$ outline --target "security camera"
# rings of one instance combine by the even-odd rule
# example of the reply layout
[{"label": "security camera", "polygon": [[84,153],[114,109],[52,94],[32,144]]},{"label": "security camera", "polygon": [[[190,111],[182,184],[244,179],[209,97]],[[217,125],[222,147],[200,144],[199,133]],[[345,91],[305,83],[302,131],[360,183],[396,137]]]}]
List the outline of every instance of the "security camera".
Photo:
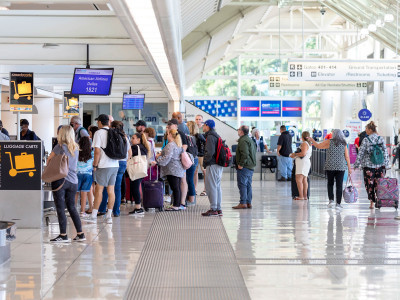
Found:
[{"label": "security camera", "polygon": [[326,9],[323,7],[321,7],[320,11],[321,15],[324,15],[326,13]]}]

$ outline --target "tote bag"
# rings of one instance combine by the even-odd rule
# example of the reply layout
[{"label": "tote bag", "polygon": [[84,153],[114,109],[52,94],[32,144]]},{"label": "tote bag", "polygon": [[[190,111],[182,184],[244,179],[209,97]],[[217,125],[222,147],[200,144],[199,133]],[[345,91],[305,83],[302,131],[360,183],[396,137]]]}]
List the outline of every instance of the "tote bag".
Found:
[{"label": "tote bag", "polygon": [[147,176],[147,172],[148,164],[146,155],[141,155],[140,147],[138,145],[138,155],[130,158],[127,162],[127,170],[130,180],[133,181],[137,179],[143,178]]},{"label": "tote bag", "polygon": [[[49,183],[62,179],[64,179],[67,177],[69,170],[68,156],[63,153],[54,156],[49,162],[42,174],[42,180],[45,182]],[[61,189],[65,182],[65,179],[64,181],[64,182],[56,189],[52,191],[57,191]],[[63,152],[63,149],[60,145],[60,147]]]},{"label": "tote bag", "polygon": [[[353,203],[357,202],[358,198],[358,192],[352,181],[351,176],[349,173],[345,188],[343,191],[343,197],[345,202],[348,203]],[[348,185],[348,182],[350,178],[351,185]]]}]

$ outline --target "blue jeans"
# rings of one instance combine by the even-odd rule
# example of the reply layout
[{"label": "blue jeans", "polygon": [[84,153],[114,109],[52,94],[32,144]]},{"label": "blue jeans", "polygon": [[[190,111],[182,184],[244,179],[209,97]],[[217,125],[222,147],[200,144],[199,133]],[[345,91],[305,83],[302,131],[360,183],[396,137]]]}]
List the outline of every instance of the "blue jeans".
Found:
[{"label": "blue jeans", "polygon": [[186,179],[188,186],[188,196],[195,196],[196,194],[196,192],[194,182],[194,177],[195,173],[198,163],[198,159],[197,156],[194,160],[194,164],[186,171]]},{"label": "blue jeans", "polygon": [[281,176],[286,179],[291,178],[292,174],[293,164],[293,159],[289,157],[278,156],[279,161],[279,165],[278,166]]},{"label": "blue jeans", "polygon": [[[118,171],[114,188],[115,196],[115,202],[113,208],[113,214],[116,215],[120,215],[121,195],[121,186],[123,175],[124,174],[126,169],[127,163],[126,161],[119,161],[119,167]],[[103,192],[103,196],[101,204],[99,208],[99,212],[105,213],[106,211],[108,199],[108,194],[106,188],[104,188]]]},{"label": "blue jeans", "polygon": [[238,169],[237,172],[237,182],[240,194],[240,204],[251,204],[252,202],[252,179],[254,171],[254,170],[243,168],[242,170]]}]

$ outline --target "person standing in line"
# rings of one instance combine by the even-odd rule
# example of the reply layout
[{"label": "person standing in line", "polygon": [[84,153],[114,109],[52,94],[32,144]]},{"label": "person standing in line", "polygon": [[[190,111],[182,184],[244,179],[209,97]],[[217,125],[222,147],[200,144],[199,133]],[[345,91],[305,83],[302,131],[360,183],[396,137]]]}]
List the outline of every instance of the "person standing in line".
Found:
[{"label": "person standing in line", "polygon": [[67,219],[65,213],[65,208],[66,206],[74,225],[78,235],[72,240],[78,242],[87,240],[83,232],[80,218],[75,206],[75,195],[77,191],[78,184],[77,169],[77,164],[79,153],[79,148],[75,141],[75,137],[74,132],[71,126],[65,125],[60,130],[57,137],[58,143],[54,148],[48,157],[47,164],[57,155],[64,154],[68,157],[68,168],[69,168],[67,177],[53,182],[51,184],[53,190],[60,188],[59,190],[53,192],[53,196],[57,212],[57,215],[59,223],[60,233],[57,237],[50,240],[53,243],[69,243],[70,241],[67,235]]},{"label": "person standing in line", "polygon": [[136,132],[139,133],[143,133],[144,131],[147,127],[147,125],[145,121],[143,120],[138,120],[136,124],[132,125],[136,127]]},{"label": "person standing in line", "polygon": [[203,129],[205,133],[206,142],[205,147],[205,152],[204,156],[203,167],[206,169],[205,184],[206,191],[210,202],[210,209],[202,214],[202,216],[223,216],[221,205],[222,197],[221,182],[223,171],[223,167],[217,164],[216,159],[217,149],[219,136],[215,130],[215,122],[211,119],[204,122]]},{"label": "person standing in line", "polygon": [[290,156],[292,152],[292,138],[290,134],[286,129],[286,126],[282,125],[280,128],[281,135],[279,136],[277,144],[277,153],[279,161],[279,170],[282,177],[278,181],[291,181],[292,172],[293,166],[293,162]]},{"label": "person standing in line", "polygon": [[156,158],[156,162],[152,162],[152,165],[158,164],[161,170],[160,175],[162,178],[166,177],[173,193],[173,201],[172,206],[166,209],[166,211],[179,211],[181,206],[181,182],[185,173],[185,171],[182,165],[180,158],[183,150],[182,147],[181,137],[177,129],[169,129],[167,132],[167,137],[168,143],[161,152],[157,154]]},{"label": "person standing in line", "polygon": [[264,143],[264,139],[263,138],[260,134],[260,133],[259,129],[255,128],[252,133],[253,134],[252,139],[256,146],[256,152],[269,152],[268,147],[266,143]]},{"label": "person standing in line", "polygon": [[334,208],[334,196],[333,187],[336,180],[336,209],[342,209],[341,202],[343,191],[343,180],[346,170],[348,170],[349,177],[352,172],[350,162],[349,153],[346,141],[343,132],[339,129],[333,129],[332,134],[332,139],[328,140],[318,143],[312,138],[307,139],[317,148],[320,149],[327,149],[326,155],[325,168],[327,175],[328,179],[327,183],[328,195],[329,201],[328,208]]},{"label": "person standing in line", "polygon": [[105,153],[103,149],[107,147],[107,140],[109,125],[109,117],[102,113],[97,119],[99,129],[96,133],[93,140],[94,154],[94,158],[93,167],[95,180],[97,184],[95,188],[95,192],[94,207],[90,216],[84,218],[85,221],[94,223],[97,222],[97,214],[102,198],[104,188],[107,188],[108,198],[108,210],[106,214],[105,221],[108,224],[112,224],[112,210],[115,200],[115,193],[114,191],[116,179],[119,167],[119,160],[109,158]]},{"label": "person standing in line", "polygon": [[[80,137],[79,144],[79,154],[77,166],[78,187],[75,202],[76,206],[79,195],[81,200],[81,210],[80,215],[85,217],[85,209],[87,197],[90,192],[93,181],[93,156],[94,154],[91,147],[91,143],[89,137]],[[92,204],[89,200],[89,210],[92,211]]]},{"label": "person standing in line", "polygon": [[239,139],[236,154],[236,161],[235,159],[237,170],[237,182],[240,194],[240,202],[238,205],[231,207],[234,209],[243,209],[252,208],[252,179],[254,171],[256,164],[256,145],[248,135],[249,131],[249,127],[242,125],[238,130]]},{"label": "person standing in line", "polygon": [[20,134],[20,140],[40,140],[40,139],[36,134],[34,131],[29,130],[29,121],[26,119],[21,119],[20,122],[21,131]]},{"label": "person standing in line", "polygon": [[[368,136],[364,138],[361,144],[358,156],[354,165],[355,169],[362,167],[363,168],[364,182],[370,203],[370,209],[373,209],[376,202],[376,197],[375,193],[376,185],[376,178],[384,178],[387,169],[390,169],[390,163],[388,153],[385,142],[383,138],[377,134],[377,127],[372,120],[370,123],[366,125],[366,129],[365,131]],[[382,163],[378,164],[374,164],[371,160],[371,155],[373,151],[373,145],[378,145],[383,152],[384,158]]]},{"label": "person standing in line", "polygon": [[[156,135],[154,128],[149,127],[144,130],[144,134],[149,145],[149,147],[150,151],[148,156],[149,160],[150,165],[153,160],[154,162],[156,157],[155,148],[155,143],[154,139]],[[151,180],[156,180],[158,175],[159,175],[157,171],[156,167],[150,166],[148,169],[148,174],[144,179],[143,177],[143,182]],[[150,172],[151,174],[151,179],[150,176]]]},{"label": "person standing in line", "polygon": [[8,137],[9,137],[9,133],[3,126],[3,124],[1,120],[0,121],[0,133],[1,133],[7,136]]},{"label": "person standing in line", "polygon": [[188,152],[192,154],[194,158],[194,164],[187,170],[186,171],[186,178],[188,186],[188,203],[194,203],[195,201],[196,194],[195,183],[194,184],[195,177],[199,177],[198,176],[195,172],[197,170],[198,162],[198,151],[196,135],[198,134],[198,129],[196,123],[193,121],[189,121],[187,124],[188,127],[191,135],[187,135],[188,148]]},{"label": "person standing in line", "polygon": [[178,130],[185,134],[185,135],[189,135],[190,134],[189,130],[187,126],[183,121],[183,117],[181,113],[179,112],[174,112],[172,115],[172,119],[176,119],[178,122]]},{"label": "person standing in line", "polygon": [[[149,144],[146,139],[145,133],[135,133],[131,138],[132,148],[131,146],[132,157],[138,156],[139,152],[138,148],[140,148],[141,155],[145,155],[148,159],[151,151]],[[144,214],[144,210],[141,206],[141,195],[140,191],[141,185],[143,178],[140,178],[133,181],[130,180],[130,198],[135,200],[135,206],[133,211],[129,212],[129,214],[140,215]]]},{"label": "person standing in line", "polygon": [[303,141],[300,146],[301,152],[299,153],[293,153],[289,156],[295,160],[296,168],[295,177],[296,175],[296,182],[299,194],[299,196],[294,198],[294,200],[308,200],[307,190],[308,192],[308,183],[307,179],[311,166],[311,160],[310,160],[312,153],[312,148],[311,143],[307,140],[310,138],[310,134],[308,131],[304,131],[301,136]]},{"label": "person standing in line", "polygon": [[[198,151],[198,165],[195,171],[196,177],[195,175],[194,181],[195,187],[197,190],[198,180],[198,168],[200,167],[203,174],[203,180],[205,176],[205,170],[203,166],[204,153],[205,145],[205,141],[203,129],[203,116],[201,115],[196,115],[195,120],[199,132],[195,135],[197,141]],[[204,187],[203,191],[200,194],[200,196],[207,196],[206,192]]]},{"label": "person standing in line", "polygon": [[88,137],[90,136],[88,132],[82,125],[82,121],[80,117],[78,116],[73,116],[70,121],[70,126],[74,129],[75,133],[75,140],[78,144],[81,137]]}]

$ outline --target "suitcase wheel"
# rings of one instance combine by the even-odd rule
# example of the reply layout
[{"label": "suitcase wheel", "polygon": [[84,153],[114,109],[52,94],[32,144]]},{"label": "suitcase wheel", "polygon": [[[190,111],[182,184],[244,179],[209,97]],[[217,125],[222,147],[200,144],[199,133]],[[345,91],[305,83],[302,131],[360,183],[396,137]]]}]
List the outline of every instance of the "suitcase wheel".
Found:
[{"label": "suitcase wheel", "polygon": [[159,210],[161,212],[165,209],[162,207],[160,207]]}]

